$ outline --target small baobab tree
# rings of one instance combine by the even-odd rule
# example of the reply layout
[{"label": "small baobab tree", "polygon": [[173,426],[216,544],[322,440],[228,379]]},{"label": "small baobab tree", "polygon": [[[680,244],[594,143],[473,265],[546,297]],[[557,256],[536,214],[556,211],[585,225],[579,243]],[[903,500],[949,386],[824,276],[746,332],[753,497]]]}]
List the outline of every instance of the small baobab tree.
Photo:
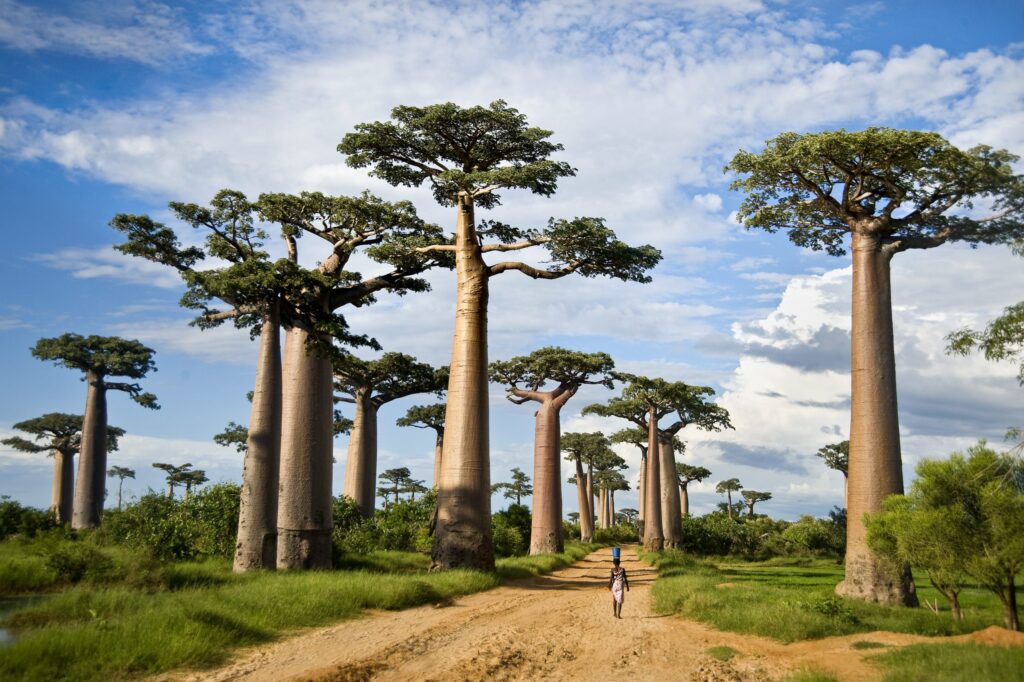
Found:
[{"label": "small baobab tree", "polygon": [[820,458],[828,468],[842,473],[844,485],[844,508],[846,505],[846,499],[848,476],[849,448],[849,439],[839,442],[825,445],[816,452],[816,456]]},{"label": "small baobab tree", "polygon": [[[13,429],[35,436],[35,442],[16,436],[2,440],[3,444],[16,450],[34,453],[48,452],[54,459],[54,468],[52,482],[51,511],[56,522],[60,524],[70,523],[72,519],[74,488],[73,458],[80,451],[83,420],[82,416],[63,413],[48,413],[39,417],[14,424]],[[108,425],[106,432],[107,443],[106,452],[117,450],[119,438],[124,435],[125,430]]]},{"label": "small baobab tree", "polygon": [[[616,378],[626,383],[620,395],[604,404],[587,405],[582,413],[625,419],[648,433],[647,465],[644,473],[646,486],[643,542],[646,551],[657,551],[664,546],[677,547],[682,539],[680,503],[675,460],[677,434],[684,428],[691,425],[700,429],[716,431],[732,427],[728,413],[725,409],[707,400],[716,393],[711,387],[692,386],[682,382],[671,382],[628,374],[619,374]],[[659,424],[660,420],[672,414],[676,414],[676,420],[664,429]]]},{"label": "small baobab tree", "polygon": [[414,406],[408,409],[407,413],[396,421],[397,426],[432,429],[435,433],[434,470],[433,486],[436,490],[439,481],[445,429],[444,415],[446,410],[445,405],[440,403],[424,406]]},{"label": "small baobab tree", "polygon": [[399,494],[405,491],[405,487],[412,481],[410,469],[406,467],[399,467],[386,470],[379,475],[378,479],[381,484],[378,493],[379,496],[381,491],[387,491],[384,496],[385,506],[387,506],[388,496],[393,495],[395,504],[399,501]]},{"label": "small baobab tree", "polygon": [[155,395],[143,391],[137,383],[111,381],[111,377],[126,377],[130,379],[141,379],[156,368],[153,359],[154,351],[136,340],[129,340],[117,337],[84,336],[68,333],[57,337],[40,339],[31,352],[37,359],[52,361],[61,366],[80,371],[87,386],[86,404],[82,425],[79,464],[73,504],[72,527],[76,529],[97,527],[100,523],[105,495],[106,465],[108,440],[107,392],[111,391],[126,392],[137,404],[150,409],[159,409]]},{"label": "small baobab tree", "polygon": [[[534,495],[534,487],[530,485],[530,477],[518,467],[512,467],[511,472],[512,482],[500,482],[492,485],[492,493],[504,490],[503,495],[505,499],[514,499],[516,505],[521,505],[522,498]],[[536,499],[534,505],[536,508]]]},{"label": "small baobab tree", "polygon": [[191,493],[192,487],[201,485],[209,480],[204,470],[192,470],[181,473],[180,481],[185,487],[185,501],[189,500]]},{"label": "small baobab tree", "polygon": [[126,467],[118,466],[114,466],[107,470],[107,477],[118,477],[118,510],[122,510],[122,494],[123,482],[125,478],[135,479],[136,470]]},{"label": "small baobab tree", "polygon": [[716,485],[716,493],[727,495],[727,508],[728,517],[732,520],[734,508],[731,496],[732,492],[737,492],[741,490],[742,486],[738,478],[732,478],[720,481]]},{"label": "small baobab tree", "polygon": [[416,494],[422,494],[432,490],[425,486],[425,481],[413,479],[409,479],[402,488],[401,492],[410,494],[410,501],[415,501]]},{"label": "small baobab tree", "polygon": [[590,542],[593,538],[594,510],[591,489],[592,481],[582,467],[586,462],[591,469],[595,460],[609,453],[614,454],[610,447],[610,440],[601,432],[576,433],[562,433],[561,442],[562,452],[567,453],[566,459],[574,463],[576,473],[568,481],[576,483],[580,518],[581,541]]},{"label": "small baobab tree", "polygon": [[167,484],[167,497],[173,500],[175,487],[185,485],[187,475],[192,469],[192,463],[187,463],[180,465],[175,465],[168,463],[157,462],[152,464],[153,467],[164,471]]},{"label": "small baobab tree", "polygon": [[[903,493],[893,334],[890,263],[898,252],[938,247],[948,242],[1009,243],[1024,238],[1024,179],[1011,168],[1017,156],[981,144],[966,151],[957,148],[936,133],[870,127],[858,132],[783,133],[768,141],[761,153],[739,152],[725,169],[740,175],[731,186],[746,193],[737,215],[748,229],[784,230],[795,245],[845,256],[847,236],[852,250],[851,355],[851,414],[845,578],[836,588],[838,594],[878,602],[913,605],[917,600],[909,569],[876,562],[867,544],[863,515],[878,512],[886,495]],[[993,214],[976,218],[962,213],[978,200],[992,202]]]},{"label": "small baobab tree", "polygon": [[767,501],[772,499],[772,493],[768,492],[763,492],[746,489],[741,494],[744,500],[746,506],[748,518],[753,518],[754,514],[754,505],[758,502]]},{"label": "small baobab tree", "polygon": [[[599,528],[608,528],[616,524],[616,518],[614,496],[615,491],[625,491],[630,489],[628,482],[616,466],[596,469],[593,477],[597,498],[597,522]],[[623,469],[626,462],[619,457]]]},{"label": "small baobab tree", "polygon": [[703,467],[677,462],[676,465],[677,478],[680,491],[680,509],[683,518],[690,516],[689,507],[688,486],[690,482],[696,481],[700,482],[711,476],[711,471]]},{"label": "small baobab tree", "polygon": [[[435,566],[494,570],[490,507],[489,417],[487,395],[487,313],[490,278],[513,270],[535,279],[557,279],[576,272],[586,277],[605,276],[641,282],[650,280],[644,273],[660,260],[660,252],[650,246],[631,247],[619,240],[600,218],[551,219],[545,229],[525,230],[494,222],[476,222],[474,209],[497,207],[503,190],[524,189],[543,196],[553,195],[559,179],[576,174],[569,164],[549,158],[563,147],[548,140],[552,131],[527,126],[526,117],[499,99],[489,106],[461,107],[451,102],[423,107],[398,106],[392,110],[391,121],[360,124],[337,145],[351,167],[372,167],[371,173],[393,185],[418,186],[428,182],[439,205],[455,207],[457,216],[453,243],[423,247],[422,252],[439,251],[455,257],[457,300],[446,416],[448,436],[445,440],[438,500],[438,520],[432,553]],[[522,261],[484,262],[486,253],[518,251],[540,246],[548,250],[550,266],[542,269]]]},{"label": "small baobab tree", "polygon": [[377,418],[379,409],[384,405],[404,397],[420,393],[441,393],[447,382],[447,368],[435,369],[428,364],[418,362],[411,356],[400,353],[389,352],[374,360],[363,360],[350,355],[340,358],[334,365],[336,400],[354,405],[354,417],[349,442],[343,494],[356,502],[365,517],[372,515],[377,474]]},{"label": "small baobab tree", "polygon": [[[490,380],[507,385],[506,398],[516,404],[534,402],[539,405],[535,416],[534,479],[535,490],[531,527],[530,554],[555,553],[564,551],[561,519],[562,515],[560,451],[560,410],[583,385],[596,384],[612,388],[611,370],[615,367],[612,359],[604,353],[584,353],[556,347],[544,347],[526,356],[515,357],[507,361],[491,363]],[[554,387],[543,391],[546,385]]]}]

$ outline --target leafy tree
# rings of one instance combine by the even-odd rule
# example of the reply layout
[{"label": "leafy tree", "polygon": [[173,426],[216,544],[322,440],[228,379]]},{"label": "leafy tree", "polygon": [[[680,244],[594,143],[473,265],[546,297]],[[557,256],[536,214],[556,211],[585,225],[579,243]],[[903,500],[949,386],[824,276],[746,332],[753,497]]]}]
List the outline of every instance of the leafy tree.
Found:
[{"label": "leafy tree", "polygon": [[826,445],[822,447],[817,451],[816,456],[822,459],[826,466],[831,469],[841,472],[845,480],[848,476],[849,440],[845,440],[840,442]]},{"label": "leafy tree", "polygon": [[601,462],[594,472],[593,480],[595,485],[598,501],[597,505],[598,511],[598,526],[605,529],[615,525],[616,519],[614,500],[614,492],[619,491],[625,491],[630,489],[628,482],[618,469],[625,468],[625,461],[616,455],[616,461],[607,461]]},{"label": "leafy tree", "polygon": [[[988,361],[1020,361],[1018,380],[1024,387],[1024,301],[1006,308],[1003,314],[988,324],[983,332],[964,327],[946,336],[948,343],[947,352],[959,355],[967,355],[973,352],[982,352]],[[1024,257],[1024,238],[1010,244],[1011,249],[1016,255]]]},{"label": "leafy tree", "polygon": [[433,486],[436,490],[439,481],[445,429],[444,417],[446,406],[440,403],[426,406],[412,406],[404,416],[396,420],[396,424],[403,427],[428,428],[434,430],[436,435],[435,442],[434,473]]},{"label": "leafy tree", "polygon": [[246,426],[230,421],[223,431],[213,436],[214,442],[225,447],[235,447],[236,451],[240,453],[246,453],[248,444],[249,430]]},{"label": "leafy tree", "polygon": [[423,494],[429,492],[431,489],[425,486],[425,481],[410,479],[403,487],[401,492],[410,494],[410,501],[414,502],[416,493]]},{"label": "leafy tree", "polygon": [[167,463],[158,463],[152,463],[153,467],[166,471],[167,488],[167,495],[168,499],[174,499],[174,488],[180,485],[185,485],[187,475],[192,469],[191,463],[186,463],[182,465],[175,465]]},{"label": "leafy tree", "polygon": [[377,493],[380,495],[380,491],[386,491],[384,498],[386,506],[388,495],[394,495],[395,504],[399,502],[399,495],[412,479],[410,470],[406,467],[387,469],[379,475],[378,479],[382,485]]},{"label": "leafy tree", "polygon": [[867,518],[868,536],[872,549],[893,562],[910,564],[927,571],[934,584],[950,601],[955,618],[958,610],[957,595],[963,584],[965,574],[996,594],[1003,606],[1005,627],[1020,630],[1016,596],[1016,577],[1024,568],[1024,537],[1019,530],[1024,527],[1024,463],[1019,457],[994,451],[982,440],[965,453],[953,453],[948,460],[922,460],[917,467],[917,476],[907,496],[893,496],[886,501],[883,511]]},{"label": "leafy tree", "polygon": [[[429,183],[439,204],[458,208],[455,235],[451,243],[423,247],[423,252],[440,252],[455,258],[458,298],[446,418],[450,436],[445,440],[439,494],[439,514],[432,555],[437,566],[494,569],[490,524],[489,441],[487,394],[487,309],[489,278],[514,269],[534,279],[557,279],[575,272],[587,277],[610,276],[624,280],[647,281],[646,272],[660,260],[660,253],[651,246],[631,247],[621,242],[600,218],[550,219],[546,228],[526,230],[495,222],[475,223],[474,207],[491,208],[500,203],[500,190],[523,189],[545,196],[553,195],[559,179],[576,173],[568,164],[548,158],[563,147],[548,140],[552,132],[527,126],[526,117],[499,99],[487,107],[462,108],[452,102],[422,107],[399,106],[392,110],[392,121],[360,124],[337,145],[351,167],[372,167],[371,173],[393,185],[418,186]],[[518,251],[537,246],[547,249],[551,266],[539,269],[519,260],[487,264],[483,257],[485,253]]]},{"label": "leafy tree", "polygon": [[[5,445],[19,451],[34,453],[47,452],[54,458],[54,469],[52,481],[51,513],[58,524],[71,523],[73,500],[73,457],[80,451],[83,416],[63,413],[48,413],[39,417],[14,424],[13,429],[35,436],[35,442],[16,436],[0,441]],[[119,438],[126,432],[118,427],[107,426],[107,452],[117,450]]]},{"label": "leafy tree", "polygon": [[390,352],[375,360],[362,360],[350,355],[334,363],[336,400],[354,405],[355,413],[350,437],[343,494],[354,500],[368,517],[373,513],[374,489],[377,472],[377,417],[380,407],[395,400],[419,393],[433,393],[438,396],[443,390],[447,381],[447,368],[435,369],[428,364],[418,362],[411,356],[400,353]]},{"label": "leafy tree", "polygon": [[118,510],[122,510],[122,492],[123,482],[125,478],[135,479],[136,471],[128,467],[114,466],[107,470],[107,477],[116,477],[119,479],[118,490]]},{"label": "leafy tree", "polygon": [[192,487],[201,485],[209,480],[204,470],[192,470],[183,472],[180,477],[180,481],[185,487],[185,501],[188,501],[191,495]]},{"label": "leafy tree", "polygon": [[639,518],[639,511],[631,508],[623,508],[618,511],[617,516],[621,518],[625,523],[636,524]]},{"label": "leafy tree", "polygon": [[[846,579],[836,587],[839,594],[879,602],[913,604],[916,599],[908,570],[894,583],[888,570],[878,566],[867,545],[862,515],[879,511],[886,495],[903,492],[899,435],[891,302],[890,261],[897,252],[933,248],[948,242],[1005,243],[1024,238],[1024,180],[1013,172],[1014,154],[984,146],[960,151],[936,133],[876,128],[856,132],[784,133],[768,141],[761,153],[739,152],[725,169],[740,175],[731,186],[747,194],[737,213],[748,229],[785,230],[793,244],[839,256],[845,254],[847,234],[853,251],[850,475],[848,506],[852,521],[848,529]],[[982,219],[962,213],[978,200],[991,200],[995,213]]]},{"label": "leafy tree", "polygon": [[729,518],[733,519],[733,505],[731,497],[731,493],[741,490],[742,486],[737,478],[732,478],[721,481],[716,484],[716,493],[727,495],[727,510]]},{"label": "leafy tree", "polygon": [[700,482],[711,476],[711,472],[707,468],[676,462],[676,468],[677,478],[680,491],[680,507],[683,518],[689,516],[688,488],[688,484],[693,481]]},{"label": "leafy tree", "polygon": [[748,518],[754,518],[754,505],[758,502],[772,500],[772,493],[768,492],[761,492],[747,489],[749,490],[743,490],[741,494],[746,504]]},{"label": "leafy tree", "polygon": [[[615,378],[626,382],[621,394],[604,405],[596,404],[585,407],[583,413],[625,419],[648,433],[648,453],[645,474],[643,545],[647,551],[657,551],[664,545],[677,548],[681,541],[681,514],[675,462],[675,436],[687,426],[716,431],[732,427],[727,410],[707,400],[715,394],[711,387],[692,386],[682,382],[674,382],[622,373]],[[676,414],[676,420],[665,428],[659,426],[660,419]]]},{"label": "leafy tree", "polygon": [[566,515],[570,522],[574,524],[578,524],[580,520],[581,516],[580,516],[579,512],[570,512]]},{"label": "leafy tree", "polygon": [[529,476],[520,470],[518,466],[511,469],[512,482],[501,482],[492,485],[492,493],[504,490],[504,499],[515,500],[515,505],[521,506],[521,498],[533,495],[535,490],[530,484],[530,480]]},{"label": "leafy tree", "polygon": [[[640,450],[641,454],[638,488],[639,498],[638,525],[641,534],[643,533],[644,515],[646,496],[647,466],[648,460],[648,429],[639,427],[630,427],[614,433],[610,436],[611,443],[625,443],[632,444]],[[673,455],[682,454],[685,450],[685,444],[676,436],[672,436],[671,443]],[[680,503],[682,506],[685,495],[681,495]],[[686,507],[688,511],[688,501]]]},{"label": "leafy tree", "polygon": [[[580,525],[581,541],[586,542],[592,541],[594,520],[592,471],[595,462],[604,457],[616,454],[611,449],[609,440],[603,433],[597,432],[587,433],[566,433],[561,436],[561,451],[569,454],[564,458],[575,463],[575,475],[569,479],[569,483],[575,483],[577,487],[578,502],[580,510]],[[584,473],[583,464],[587,464],[588,472]]]},{"label": "leafy tree", "polygon": [[155,395],[143,391],[137,383],[109,381],[111,377],[126,377],[130,379],[141,379],[156,369],[153,359],[154,351],[135,340],[128,340],[117,337],[84,336],[68,333],[58,337],[40,339],[32,350],[33,357],[82,372],[87,388],[86,404],[82,425],[79,464],[72,514],[72,527],[78,529],[99,526],[105,495],[105,476],[108,444],[107,391],[126,392],[135,402],[149,409],[158,409]]},{"label": "leafy tree", "polygon": [[[615,367],[612,359],[604,353],[583,353],[556,347],[543,347],[526,356],[515,357],[507,361],[491,363],[490,380],[507,385],[507,398],[518,405],[533,401],[539,404],[535,417],[534,481],[537,489],[533,506],[530,554],[556,553],[564,551],[561,520],[562,514],[560,455],[560,410],[582,385],[597,384],[612,388],[611,370]],[[554,384],[553,388],[543,390],[545,386]]]}]

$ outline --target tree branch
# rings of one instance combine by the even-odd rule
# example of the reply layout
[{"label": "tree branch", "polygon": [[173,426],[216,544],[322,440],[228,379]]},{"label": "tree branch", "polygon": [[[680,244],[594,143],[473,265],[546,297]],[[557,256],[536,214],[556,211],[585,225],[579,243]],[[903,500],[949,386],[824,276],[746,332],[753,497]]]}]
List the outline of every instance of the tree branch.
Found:
[{"label": "tree branch", "polygon": [[538,269],[521,262],[504,261],[490,266],[487,270],[489,276],[494,276],[509,270],[517,270],[534,279],[546,279],[551,280],[560,278],[572,273],[580,267],[581,263],[572,263],[562,269],[556,270],[544,270]]},{"label": "tree branch", "polygon": [[546,237],[536,239],[526,240],[510,244],[491,244],[481,247],[481,253],[496,252],[504,252],[520,250],[549,242],[551,240]]}]

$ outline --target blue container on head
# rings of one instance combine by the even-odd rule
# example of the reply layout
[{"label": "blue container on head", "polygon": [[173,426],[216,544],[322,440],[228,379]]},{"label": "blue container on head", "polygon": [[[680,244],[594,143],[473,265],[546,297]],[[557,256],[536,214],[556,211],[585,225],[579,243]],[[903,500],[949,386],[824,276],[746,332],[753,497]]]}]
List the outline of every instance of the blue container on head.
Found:
[{"label": "blue container on head", "polygon": [[612,550],[612,555],[613,559],[620,559],[621,554],[621,550],[620,547],[613,547]]}]

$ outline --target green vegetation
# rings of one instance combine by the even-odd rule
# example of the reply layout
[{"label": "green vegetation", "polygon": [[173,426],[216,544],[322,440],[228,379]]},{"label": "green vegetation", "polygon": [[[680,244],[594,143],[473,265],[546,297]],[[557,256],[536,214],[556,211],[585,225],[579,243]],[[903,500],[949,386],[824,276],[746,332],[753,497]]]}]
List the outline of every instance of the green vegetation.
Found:
[{"label": "green vegetation", "polygon": [[568,566],[577,561],[596,549],[600,545],[567,542],[564,552],[557,554],[547,554],[528,556],[507,557],[496,561],[496,570],[499,577],[504,580],[526,578],[544,575]]},{"label": "green vegetation", "polygon": [[[934,635],[966,633],[1001,623],[1001,612],[998,600],[988,592],[977,587],[965,588],[962,594],[963,620],[954,622],[946,612],[935,613],[923,608],[891,607],[837,597],[833,591],[843,574],[843,567],[833,561],[814,558],[778,558],[756,563],[735,559],[696,559],[676,550],[644,555],[644,559],[657,567],[660,577],[652,589],[655,610],[660,613],[677,613],[724,630],[767,636],[788,642],[878,630]],[[919,587],[922,600],[942,600],[933,588]]]},{"label": "green vegetation", "polygon": [[886,644],[878,642],[866,640],[859,640],[851,644],[851,649],[858,650],[877,649],[889,647]]},{"label": "green vegetation", "polygon": [[989,682],[1009,682],[1020,679],[1021,672],[1024,668],[1024,648],[985,646],[971,644],[946,643],[942,644],[919,644],[899,648],[874,656],[870,660],[879,664],[885,669],[883,682],[974,682],[978,680]]},{"label": "green vegetation", "polygon": [[707,653],[714,658],[721,661],[726,662],[730,660],[736,655],[737,651],[731,647],[727,646],[716,646],[707,649],[706,652]]},{"label": "green vegetation", "polygon": [[783,678],[781,682],[838,682],[838,678],[828,673],[812,669],[802,669]]}]

